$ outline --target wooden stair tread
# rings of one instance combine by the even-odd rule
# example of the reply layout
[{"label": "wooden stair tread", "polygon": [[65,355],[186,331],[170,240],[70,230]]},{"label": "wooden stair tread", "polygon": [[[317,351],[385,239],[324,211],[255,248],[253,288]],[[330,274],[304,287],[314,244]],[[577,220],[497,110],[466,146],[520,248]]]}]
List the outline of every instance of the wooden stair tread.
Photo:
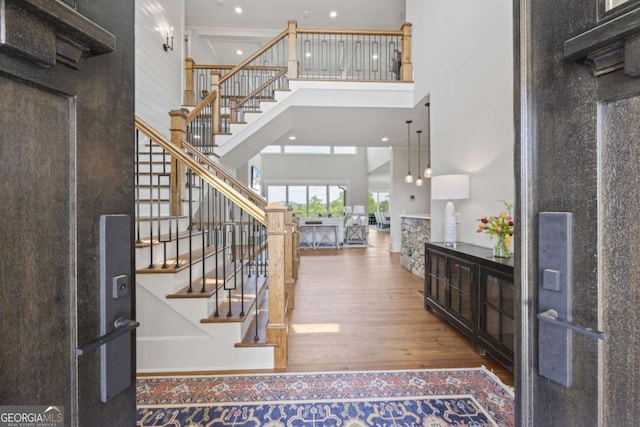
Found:
[{"label": "wooden stair tread", "polygon": [[[178,257],[179,265],[178,269],[175,266],[176,262],[176,258],[168,259],[167,263],[169,267],[162,268],[163,262],[157,262],[151,269],[150,267],[139,269],[135,272],[138,274],[173,274],[188,268],[189,261],[188,254],[187,254],[186,258],[182,256]],[[204,258],[212,256],[217,252],[223,250],[223,247],[209,246],[203,251],[202,249],[193,251],[192,260],[193,263],[200,261],[204,256]]]},{"label": "wooden stair tread", "polygon": [[[241,293],[241,285],[231,292],[231,300],[229,304],[229,291],[224,291],[222,301],[218,307],[219,316],[215,317],[215,312],[206,318],[200,320],[201,323],[219,323],[240,322],[244,321],[247,313],[254,309],[256,297],[253,291],[255,288],[255,282],[256,278],[254,273],[248,278],[248,273],[244,275],[245,292],[243,300]],[[258,295],[266,284],[266,277],[263,275],[258,277]],[[245,316],[240,316],[243,301],[244,300],[244,306]],[[226,315],[231,310],[232,316]]]},{"label": "wooden stair tread", "polygon": [[222,285],[229,281],[249,263],[246,259],[241,262],[237,262],[229,261],[225,262],[224,272],[220,267],[217,272],[219,274],[227,273],[227,277],[216,277],[216,273],[215,269],[206,275],[205,292],[202,292],[202,278],[197,279],[192,283],[191,287],[193,291],[189,293],[189,285],[186,286],[175,293],[166,295],[166,298],[207,298],[214,295],[217,288],[222,288]]},{"label": "wooden stair tread", "polygon": [[[266,326],[268,322],[268,293],[264,293],[258,308],[258,316],[253,318],[251,323],[247,329],[247,331],[241,342],[235,344],[235,347],[264,347],[266,346],[275,347],[275,344],[266,342]],[[258,329],[257,331],[258,339],[255,341],[256,331],[256,322],[257,320]]]},{"label": "wooden stair tread", "polygon": [[[163,243],[169,240],[169,242],[175,242],[175,232],[170,235],[165,233],[160,236],[153,239],[153,241],[147,238],[144,238],[139,241],[135,242],[135,248],[143,248]],[[185,230],[178,232],[178,238],[183,238],[189,236],[189,230]],[[199,236],[205,232],[201,230],[198,230],[191,233],[192,236]]]}]

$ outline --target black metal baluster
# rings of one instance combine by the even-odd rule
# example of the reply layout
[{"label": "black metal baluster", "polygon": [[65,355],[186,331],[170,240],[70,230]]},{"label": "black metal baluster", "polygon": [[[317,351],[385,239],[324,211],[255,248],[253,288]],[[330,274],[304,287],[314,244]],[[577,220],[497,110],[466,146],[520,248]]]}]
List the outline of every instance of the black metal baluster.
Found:
[{"label": "black metal baluster", "polygon": [[[214,226],[214,234],[215,256],[215,273],[214,277],[215,295],[215,310],[214,317],[220,317],[219,308],[219,288],[218,284],[219,276],[219,264],[220,242],[220,238],[218,230],[217,223],[220,221],[219,208],[220,203],[218,190],[214,188],[214,212],[213,216]],[[218,213],[216,216],[216,203],[218,206]]]},{"label": "black metal baluster", "polygon": [[149,192],[149,227],[150,233],[149,237],[150,243],[150,262],[148,268],[152,269],[156,267],[153,263],[154,258],[153,253],[154,244],[153,237],[153,149],[152,151],[153,141],[149,137],[149,186],[148,184]]},{"label": "black metal baluster", "polygon": [[[167,244],[168,240],[162,238],[162,230],[161,207],[161,201],[162,177],[166,177],[166,150],[162,149],[162,173],[158,174],[157,184],[158,198],[158,214],[159,216],[157,232],[158,230],[158,242],[162,243],[163,247],[163,262],[161,268],[165,269],[168,268],[167,259]],[[169,227],[171,222],[169,219]]]},{"label": "black metal baluster", "polygon": [[175,172],[174,171],[175,180],[172,193],[173,194],[174,202],[170,208],[171,210],[175,205],[175,211],[173,215],[175,215],[176,225],[176,248],[175,253],[176,261],[174,267],[177,270],[180,266],[180,258],[179,243],[180,239],[179,230],[179,205],[181,202],[179,195],[180,195],[180,190],[178,185],[179,181],[178,176],[181,171],[179,167],[179,163],[176,158],[172,163],[172,168]]},{"label": "black metal baluster", "polygon": [[136,229],[137,236],[136,243],[142,243],[140,228],[141,221],[140,202],[140,157],[139,134],[139,130],[136,129],[135,133],[136,147],[136,210],[136,219],[137,231]]},{"label": "black metal baluster", "polygon": [[[240,316],[243,317],[245,316],[244,305],[244,251],[243,228],[243,209],[240,209],[239,227],[240,231],[240,245],[239,243],[240,251],[240,278],[241,284],[240,282],[241,290],[241,309]],[[256,296],[256,303],[257,301],[257,294]]]},{"label": "black metal baluster", "polygon": [[192,183],[193,175],[192,171],[189,167],[187,170],[188,200],[188,215],[189,225],[188,229],[189,255],[189,262],[188,266],[189,278],[189,285],[188,292],[191,293],[193,292],[192,282],[193,280],[193,251],[192,247],[193,229],[193,191],[192,193],[193,181]]},{"label": "black metal baluster", "polygon": [[204,293],[206,292],[206,258],[205,247],[206,249],[205,240],[205,233],[203,225],[203,217],[204,195],[204,188],[203,181],[200,177],[200,187],[199,192],[200,196],[199,205],[200,205],[199,212],[199,230],[201,234],[202,265],[202,285],[201,292]]}]

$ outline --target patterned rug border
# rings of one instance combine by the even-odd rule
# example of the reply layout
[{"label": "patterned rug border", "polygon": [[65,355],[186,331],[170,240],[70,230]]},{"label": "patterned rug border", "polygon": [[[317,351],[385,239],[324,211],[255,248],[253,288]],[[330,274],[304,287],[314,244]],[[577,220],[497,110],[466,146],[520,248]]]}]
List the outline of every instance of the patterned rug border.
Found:
[{"label": "patterned rug border", "polygon": [[365,370],[324,371],[278,372],[235,373],[205,374],[174,373],[168,374],[144,374],[137,377],[138,380],[151,379],[184,378],[200,378],[243,377],[268,376],[298,376],[302,375],[333,374],[360,374],[383,373],[420,372],[449,372],[478,371],[483,372],[490,376],[506,390],[514,396],[514,389],[504,384],[500,378],[492,371],[483,365],[479,367],[459,368],[434,368],[412,369]]},{"label": "patterned rug border", "polygon": [[[465,398],[472,399],[480,407],[484,408],[473,394],[452,394],[450,395],[416,395],[406,396],[384,397],[354,398],[341,398],[319,399],[314,399],[312,403],[324,403],[347,402],[351,403],[358,402],[398,401],[410,399],[415,400],[438,399],[460,399]],[[198,407],[236,406],[240,403],[245,404],[257,405],[268,404],[276,405],[285,404],[298,404],[309,403],[309,399],[290,400],[285,400],[252,401],[248,402],[237,402],[227,401],[190,404],[185,403],[177,404],[146,404],[137,405],[137,409],[152,409],[165,408],[170,409]]]},{"label": "patterned rug border", "polygon": [[194,408],[220,407],[247,404],[305,404],[313,402],[337,403],[342,402],[360,402],[399,401],[403,399],[466,398],[473,400],[487,415],[490,420],[500,426],[511,426],[514,422],[514,389],[504,384],[495,373],[483,366],[467,368],[405,369],[350,371],[234,373],[196,375],[190,374],[147,375],[138,377],[138,410]]}]

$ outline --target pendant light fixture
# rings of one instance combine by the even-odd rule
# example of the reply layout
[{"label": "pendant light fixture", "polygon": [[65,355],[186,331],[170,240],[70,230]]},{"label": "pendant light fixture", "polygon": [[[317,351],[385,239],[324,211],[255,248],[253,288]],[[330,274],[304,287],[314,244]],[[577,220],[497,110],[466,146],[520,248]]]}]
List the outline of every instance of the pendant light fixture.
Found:
[{"label": "pendant light fixture", "polygon": [[410,170],[410,128],[412,121],[413,120],[407,120],[406,122],[408,126],[408,137],[407,141],[408,145],[408,153],[407,158],[408,156],[408,172],[405,178],[405,183],[413,183],[413,177]]},{"label": "pendant light fixture", "polygon": [[[420,163],[421,165],[420,158],[420,146],[421,148],[420,140],[420,136],[422,132],[422,130],[415,131],[418,135],[418,172],[420,169]],[[421,186],[423,185],[423,181],[419,173],[416,179],[416,186],[420,187]]]},{"label": "pendant light fixture", "polygon": [[427,161],[427,166],[425,170],[424,171],[424,177],[427,178],[431,178],[432,173],[431,168],[430,162],[431,152],[431,137],[430,114],[430,102],[428,102],[424,105],[428,108],[427,115],[428,138]]}]

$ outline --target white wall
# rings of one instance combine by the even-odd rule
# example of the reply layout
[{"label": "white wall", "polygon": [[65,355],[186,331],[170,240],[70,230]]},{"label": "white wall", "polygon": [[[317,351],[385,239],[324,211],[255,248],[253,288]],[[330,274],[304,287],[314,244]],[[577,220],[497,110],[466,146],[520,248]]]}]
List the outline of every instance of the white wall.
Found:
[{"label": "white wall", "polygon": [[[168,111],[181,108],[182,102],[183,61],[184,37],[184,0],[135,0],[135,113],[150,124],[165,136],[169,137],[170,120]],[[165,41],[164,28],[173,27],[174,41],[174,50],[165,52],[162,46]]]},{"label": "white wall", "polygon": [[316,184],[339,185],[348,185],[347,198],[347,205],[363,205],[368,209],[368,183],[366,157],[366,150],[359,148],[356,155],[290,154],[279,154],[271,153],[262,155],[262,166],[263,182],[265,186],[272,184],[309,185]]},{"label": "white wall", "polygon": [[[513,202],[515,198],[515,187],[513,151],[514,139],[513,116],[513,61],[512,4],[501,0],[460,0],[453,2],[449,0],[407,0],[407,21],[412,22],[413,60],[416,100],[429,93],[431,105],[432,147],[431,163],[434,176],[455,173],[470,174],[470,199],[455,201],[456,210],[461,213],[461,222],[458,226],[458,240],[490,247],[494,244],[487,234],[476,234],[477,218],[498,213],[504,208],[500,200]],[[432,241],[443,240],[443,215],[445,201],[431,201]]]}]

